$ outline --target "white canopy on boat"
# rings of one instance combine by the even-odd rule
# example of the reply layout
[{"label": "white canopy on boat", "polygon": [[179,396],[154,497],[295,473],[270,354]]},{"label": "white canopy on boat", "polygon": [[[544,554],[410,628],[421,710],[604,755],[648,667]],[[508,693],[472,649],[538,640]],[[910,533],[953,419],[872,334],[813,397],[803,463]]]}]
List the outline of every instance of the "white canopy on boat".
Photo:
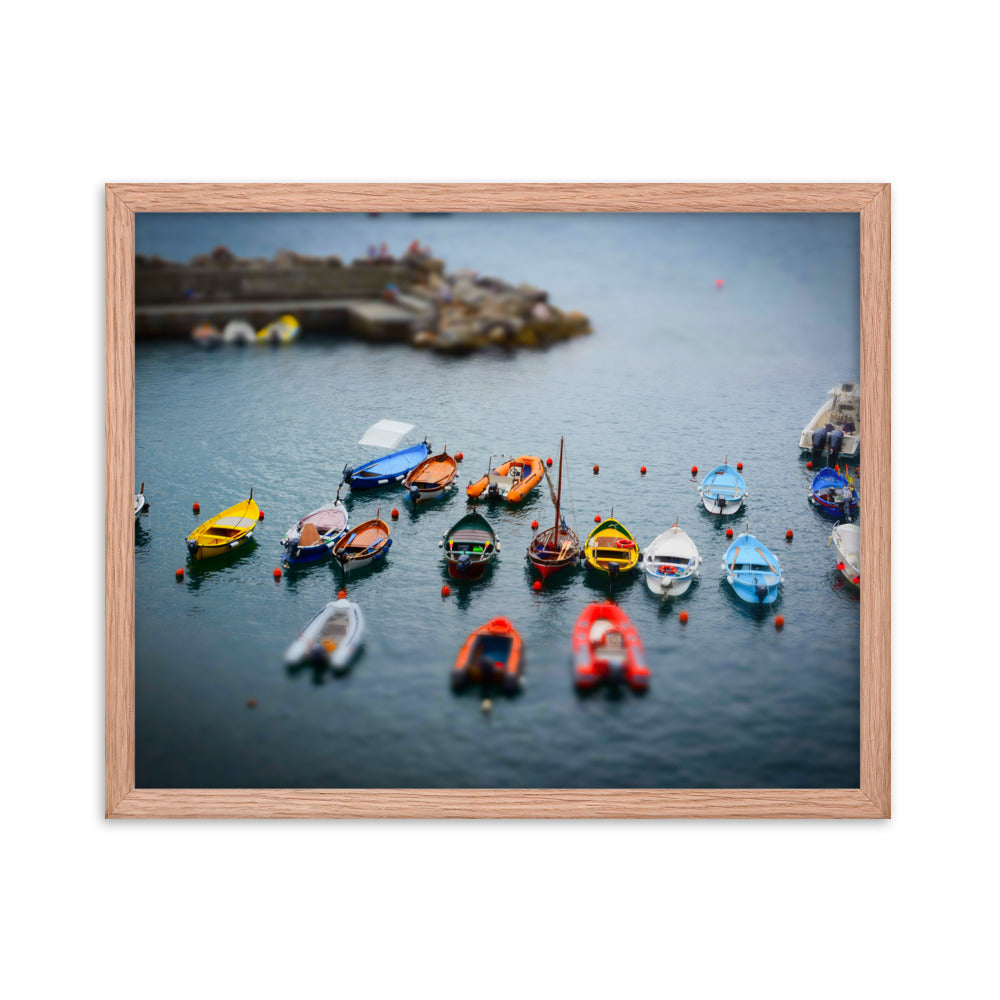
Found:
[{"label": "white canopy on boat", "polygon": [[413,429],[415,425],[385,419],[377,422],[368,429],[358,443],[362,446],[385,448],[390,448],[396,445]]}]

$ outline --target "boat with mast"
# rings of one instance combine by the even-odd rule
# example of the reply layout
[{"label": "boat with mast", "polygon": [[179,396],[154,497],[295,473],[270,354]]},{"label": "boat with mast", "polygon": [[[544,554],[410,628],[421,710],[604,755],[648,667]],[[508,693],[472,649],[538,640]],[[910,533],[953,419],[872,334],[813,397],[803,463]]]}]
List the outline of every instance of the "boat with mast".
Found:
[{"label": "boat with mast", "polygon": [[533,537],[527,549],[527,558],[543,579],[560,570],[578,564],[582,550],[578,534],[567,525],[561,513],[561,499],[564,439],[561,438],[560,445],[558,483],[557,491],[553,499],[555,510],[555,519],[553,527],[541,530]]}]

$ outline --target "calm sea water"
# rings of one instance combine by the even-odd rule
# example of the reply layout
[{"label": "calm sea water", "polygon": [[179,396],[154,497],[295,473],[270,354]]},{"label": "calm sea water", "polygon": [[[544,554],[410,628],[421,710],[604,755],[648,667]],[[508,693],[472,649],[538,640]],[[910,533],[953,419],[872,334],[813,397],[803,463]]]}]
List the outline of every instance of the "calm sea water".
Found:
[{"label": "calm sea water", "polygon": [[[858,783],[859,601],[837,578],[828,522],[806,503],[811,476],[797,450],[798,433],[836,382],[859,374],[857,216],[814,215],[250,216],[137,216],[136,251],[183,259],[224,243],[241,255],[271,254],[279,248],[351,258],[383,239],[397,253],[417,237],[449,264],[547,288],[555,305],[588,313],[594,334],[545,351],[455,358],[315,336],[285,348],[197,350],[185,344],[139,343],[136,350],[136,487],[144,480],[151,509],[136,530],[136,779],[139,787],[856,787]],[[489,578],[440,597],[446,576],[436,543],[467,508],[464,486],[484,473],[491,453],[558,455],[560,435],[566,436],[565,513],[582,537],[612,509],[644,545],[678,519],[704,556],[700,579],[683,599],[664,604],[639,579],[616,586],[616,596],[641,633],[653,672],[650,692],[575,694],[569,666],[571,629],[583,606],[607,594],[581,571],[551,578],[538,594],[524,556],[534,518],[547,525],[553,510],[544,486],[517,510],[498,504],[487,513],[503,545]],[[413,513],[399,489],[346,497],[352,523],[400,509],[385,566],[355,575],[347,586],[369,623],[366,648],[345,678],[285,668],[282,654],[299,630],[342,586],[338,569],[326,562],[273,579],[282,532],[302,514],[335,495],[343,466],[365,457],[355,443],[368,426],[383,416],[416,424],[415,435],[465,455],[456,492]],[[727,457],[744,463],[750,530],[778,554],[787,579],[777,606],[763,614],[736,600],[724,579],[725,526],[702,510],[690,466],[704,473]],[[481,715],[478,694],[453,695],[447,675],[465,635],[498,613],[511,617],[526,642],[525,692]],[[188,561],[183,539],[201,520],[246,496],[251,486],[265,515],[252,546],[226,565],[173,576]]]}]

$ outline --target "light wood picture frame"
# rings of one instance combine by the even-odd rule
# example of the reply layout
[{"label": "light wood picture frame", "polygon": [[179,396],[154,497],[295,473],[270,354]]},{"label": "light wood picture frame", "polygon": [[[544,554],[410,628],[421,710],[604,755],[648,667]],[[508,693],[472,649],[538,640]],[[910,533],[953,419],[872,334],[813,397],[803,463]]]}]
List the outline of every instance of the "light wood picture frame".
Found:
[{"label": "light wood picture frame", "polygon": [[[890,803],[890,186],[883,184],[121,184],[106,185],[106,403],[105,816],[110,817],[360,817],[496,818],[785,817],[889,818]],[[858,213],[860,220],[860,279],[861,419],[866,431],[861,466],[866,495],[861,530],[866,566],[865,587],[861,590],[859,787],[844,789],[646,789],[642,790],[490,789],[136,789],[135,779],[134,537],[130,527],[135,449],[135,352],[134,348],[135,214],[145,212],[370,212],[523,212]]]}]

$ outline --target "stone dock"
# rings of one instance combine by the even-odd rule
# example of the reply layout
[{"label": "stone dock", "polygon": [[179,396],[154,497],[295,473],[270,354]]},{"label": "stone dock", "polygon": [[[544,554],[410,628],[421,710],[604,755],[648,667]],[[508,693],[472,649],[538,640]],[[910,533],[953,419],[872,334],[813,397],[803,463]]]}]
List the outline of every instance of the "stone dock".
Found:
[{"label": "stone dock", "polygon": [[240,259],[222,246],[184,264],[136,255],[135,338],[187,339],[198,324],[209,323],[221,329],[229,320],[246,320],[259,329],[282,314],[293,314],[309,335],[351,336],[374,341],[407,343],[415,347],[451,353],[468,353],[488,347],[539,347],[591,331],[588,318],[580,312],[564,312],[548,301],[547,293],[528,284],[516,285],[470,271],[447,272],[443,261],[429,257],[414,247],[402,258],[360,259],[346,265],[337,257],[309,257],[284,251],[272,259]]}]

